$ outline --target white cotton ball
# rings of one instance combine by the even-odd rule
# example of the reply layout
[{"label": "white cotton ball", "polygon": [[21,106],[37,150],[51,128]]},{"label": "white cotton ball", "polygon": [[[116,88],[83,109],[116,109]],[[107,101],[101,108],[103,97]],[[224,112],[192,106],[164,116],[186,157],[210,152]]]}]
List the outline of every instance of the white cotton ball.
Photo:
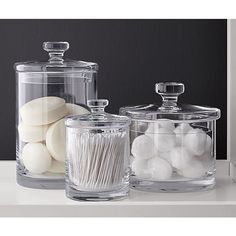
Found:
[{"label": "white cotton ball", "polygon": [[205,152],[205,148],[207,136],[206,133],[202,130],[197,128],[197,129],[190,130],[185,136],[184,139],[184,146],[195,155],[201,155]]},{"label": "white cotton ball", "polygon": [[175,127],[174,124],[174,122],[168,119],[159,119],[157,120],[149,123],[148,126],[147,131],[146,129],[145,134],[151,137],[155,136],[153,135],[157,133],[158,133],[160,128],[163,128],[173,131]]},{"label": "white cotton ball", "polygon": [[203,165],[199,160],[193,159],[185,168],[177,172],[181,175],[187,178],[199,178],[205,175],[206,171],[206,170]]},{"label": "white cotton ball", "polygon": [[157,122],[159,124],[159,128],[165,128],[173,131],[175,128],[174,122],[168,119],[158,119]]},{"label": "white cotton ball", "polygon": [[154,135],[154,140],[155,146],[158,152],[167,152],[171,150],[176,144],[176,138],[175,133],[171,130],[164,128],[159,128],[158,131],[159,132]]},{"label": "white cotton ball", "polygon": [[191,130],[194,129],[187,123],[181,123],[181,124],[177,126],[174,130],[174,132],[176,135],[176,144],[179,145],[183,145],[184,140],[184,136]]},{"label": "white cotton ball", "polygon": [[133,140],[131,151],[132,155],[136,158],[144,159],[148,159],[152,157],[157,153],[156,148],[155,148],[153,139],[146,135],[141,135],[137,137]]},{"label": "white cotton ball", "polygon": [[146,131],[145,130],[145,135],[150,136],[148,137],[154,138],[154,134],[158,132],[159,126],[160,125],[156,122],[152,122],[148,124],[148,127]]},{"label": "white cotton ball", "polygon": [[212,140],[210,136],[208,134],[206,137],[205,152],[206,153],[211,153],[212,147]]},{"label": "white cotton ball", "polygon": [[134,175],[140,178],[144,178],[147,179],[151,177],[151,175],[147,168],[147,160],[135,159],[134,159],[132,163],[132,171],[136,174]]},{"label": "white cotton ball", "polygon": [[151,158],[153,159],[148,160],[148,164],[147,165],[149,170],[151,174],[151,179],[154,180],[166,180],[171,178],[172,174],[172,168],[170,164],[165,160],[158,157]]},{"label": "white cotton ball", "polygon": [[204,154],[200,156],[196,156],[196,157],[203,165],[206,171],[212,170],[215,169],[215,160],[213,156],[210,156],[212,155],[208,152],[205,152]]},{"label": "white cotton ball", "polygon": [[188,167],[189,162],[192,160],[193,156],[186,148],[182,147],[175,147],[170,153],[171,158],[171,162],[172,166],[178,169],[184,169],[187,165]]},{"label": "white cotton ball", "polygon": [[25,145],[22,152],[22,160],[24,165],[28,171],[34,174],[40,174],[45,172],[50,168],[52,159],[45,145],[41,143],[29,143]]},{"label": "white cotton ball", "polygon": [[168,152],[162,152],[158,154],[159,157],[167,161],[171,164],[171,152],[170,151]]}]

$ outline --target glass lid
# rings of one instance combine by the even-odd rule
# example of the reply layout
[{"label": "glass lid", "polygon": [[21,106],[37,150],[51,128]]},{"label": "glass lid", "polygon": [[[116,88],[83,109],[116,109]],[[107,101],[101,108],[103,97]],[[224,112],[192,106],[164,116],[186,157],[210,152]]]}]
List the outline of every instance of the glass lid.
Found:
[{"label": "glass lid", "polygon": [[69,48],[69,43],[67,42],[44,42],[43,45],[43,49],[48,52],[49,56],[49,60],[45,62],[39,61],[19,62],[14,64],[14,67],[16,71],[21,72],[74,72],[83,70],[90,71],[97,71],[99,66],[95,63],[91,62],[80,61],[65,59],[63,58],[64,54]]},{"label": "glass lid", "polygon": [[66,119],[66,123],[65,123],[67,127],[79,127],[83,126],[83,128],[105,128],[122,127],[130,125],[131,121],[129,117],[117,115],[110,114],[105,112],[105,107],[109,104],[108,100],[104,99],[96,99],[92,100],[88,100],[87,104],[92,112],[89,114],[71,116]]},{"label": "glass lid", "polygon": [[178,96],[184,93],[185,88],[184,85],[185,84],[173,82],[165,82],[161,83],[156,83],[156,91],[162,98],[162,104],[149,104],[143,105],[122,107],[119,112],[123,115],[127,115],[133,119],[142,120],[147,120],[154,121],[158,119],[169,119],[175,122],[179,122],[183,121],[190,122],[206,121],[211,120],[216,120],[220,118],[220,110],[217,108],[202,106],[195,105],[183,104],[178,103]]}]

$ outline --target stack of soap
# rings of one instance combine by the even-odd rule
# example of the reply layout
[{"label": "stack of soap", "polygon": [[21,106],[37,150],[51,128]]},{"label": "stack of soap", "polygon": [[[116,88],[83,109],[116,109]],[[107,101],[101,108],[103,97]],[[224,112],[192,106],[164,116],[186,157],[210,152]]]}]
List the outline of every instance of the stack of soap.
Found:
[{"label": "stack of soap", "polygon": [[68,115],[78,115],[88,113],[88,110],[78,105],[66,103],[64,99],[51,96],[53,97],[43,97],[32,100],[21,107],[19,111],[22,121],[19,125],[18,128],[19,137],[21,141],[26,143],[23,148],[21,159],[24,165],[28,171],[34,174],[41,174],[46,172],[57,173],[64,173],[65,151],[65,132],[64,117]]},{"label": "stack of soap", "polygon": [[134,157],[134,161],[132,163],[132,169],[137,177],[153,180],[166,180],[172,178],[173,171],[177,172],[180,175],[187,178],[201,178],[210,168],[211,164],[210,163],[215,162],[211,156],[212,140],[203,130],[196,128],[192,128],[188,123],[183,123],[176,125],[170,120],[164,119],[160,119],[155,122],[150,123],[145,133],[135,138],[132,144],[131,152]]}]

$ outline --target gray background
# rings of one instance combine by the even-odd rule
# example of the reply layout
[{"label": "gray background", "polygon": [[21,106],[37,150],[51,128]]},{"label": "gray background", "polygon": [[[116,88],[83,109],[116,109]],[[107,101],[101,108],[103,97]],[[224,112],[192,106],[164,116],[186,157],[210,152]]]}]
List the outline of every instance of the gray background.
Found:
[{"label": "gray background", "polygon": [[99,98],[107,98],[111,101],[108,111],[117,113],[120,106],[127,105],[150,103],[161,100],[154,92],[154,84],[159,81],[175,81],[184,82],[187,91],[181,96],[180,101],[187,103],[214,106],[222,109],[222,117],[217,124],[217,159],[226,159],[227,113],[227,29],[226,20],[0,20],[0,42],[1,46],[0,61],[0,72],[1,86],[0,99],[1,111],[0,122],[1,126],[0,139],[0,159],[15,159],[15,83],[13,66],[14,62],[32,60],[47,60],[47,55],[42,49],[42,42],[47,41],[69,41],[70,49],[65,56],[69,58],[97,62],[100,66],[98,87],[99,86]]}]

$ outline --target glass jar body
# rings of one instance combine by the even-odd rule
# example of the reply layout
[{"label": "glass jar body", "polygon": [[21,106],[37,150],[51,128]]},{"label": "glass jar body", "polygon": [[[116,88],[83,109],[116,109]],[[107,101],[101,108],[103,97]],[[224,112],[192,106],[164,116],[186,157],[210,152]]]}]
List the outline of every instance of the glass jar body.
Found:
[{"label": "glass jar body", "polygon": [[135,189],[157,192],[182,192],[195,191],[212,188],[215,184],[215,168],[216,146],[216,120],[199,122],[183,121],[174,121],[163,119],[148,121],[135,120],[133,119],[131,123],[131,166],[132,170],[131,179],[131,187]]},{"label": "glass jar body", "polygon": [[17,183],[23,186],[35,188],[51,189],[64,188],[64,171],[65,155],[63,152],[64,148],[65,134],[62,124],[65,116],[84,112],[88,112],[86,105],[87,100],[93,98],[97,98],[97,82],[96,73],[92,72],[72,72],[68,73],[56,72],[16,72],[16,90],[17,94],[16,109],[16,126],[17,130],[16,145],[17,175]]},{"label": "glass jar body", "polygon": [[130,166],[129,163],[130,149],[129,126],[118,128],[119,127],[110,128],[100,128],[70,127],[66,127],[66,196],[75,200],[100,201],[118,199],[123,199],[128,195],[129,189]]}]

